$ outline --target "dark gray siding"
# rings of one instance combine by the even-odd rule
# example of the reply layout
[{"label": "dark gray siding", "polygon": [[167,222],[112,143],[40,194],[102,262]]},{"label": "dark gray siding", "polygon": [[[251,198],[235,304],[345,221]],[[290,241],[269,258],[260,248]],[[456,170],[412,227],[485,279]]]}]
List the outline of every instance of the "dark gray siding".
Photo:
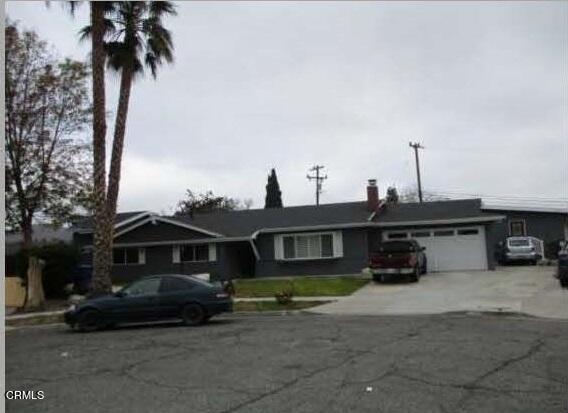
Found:
[{"label": "dark gray siding", "polygon": [[535,212],[509,211],[500,210],[502,211],[491,211],[491,213],[502,215],[507,217],[504,221],[493,225],[491,232],[488,236],[488,244],[492,251],[492,256],[495,256],[499,242],[510,236],[509,231],[509,221],[514,220],[523,219],[526,224],[527,235],[535,237],[544,241],[547,255],[554,254],[557,252],[558,241],[564,239],[565,235],[565,225],[567,225],[568,214]]},{"label": "dark gray siding", "polygon": [[223,264],[223,259],[224,249],[217,245],[217,260],[212,262],[180,263],[173,263],[172,256],[172,245],[168,246],[157,246],[145,248],[146,263],[136,265],[113,265],[111,273],[113,282],[123,283],[134,280],[140,277],[148,275],[165,274],[170,274],[174,273],[183,274],[210,273],[212,279],[222,279],[225,272]]},{"label": "dark gray siding", "polygon": [[184,240],[210,238],[212,237],[203,233],[167,223],[156,221],[156,225],[150,222],[143,225],[115,238],[114,242],[118,243],[147,242],[177,240]]},{"label": "dark gray siding", "polygon": [[256,243],[261,259],[262,260],[256,262],[256,277],[283,276],[310,275],[322,275],[353,274],[360,273],[362,269],[367,266],[368,256],[367,230],[363,229],[342,229],[343,247],[343,257],[339,258],[314,260],[290,261],[278,261],[275,259],[274,242],[274,234],[264,234],[258,237]]},{"label": "dark gray siding", "polygon": [[[172,256],[172,245],[156,246],[145,247],[146,264],[130,265],[113,265],[111,272],[113,282],[125,283],[146,275],[173,273],[193,274],[198,273],[210,273],[212,279],[225,279],[235,277],[250,276],[254,275],[254,262],[252,250],[248,242],[237,242],[233,243],[222,243],[216,244],[216,261],[212,262],[188,263],[173,263]],[[159,234],[153,231],[157,228],[149,228],[125,241],[123,237],[118,237],[114,242],[144,242],[157,239],[151,238]],[[74,242],[80,247],[92,246],[92,233],[74,233]],[[164,238],[158,238],[157,241],[163,241],[173,236],[182,239],[179,233],[171,229],[172,225],[162,224],[157,227],[167,232]],[[206,237],[187,229],[179,228],[185,232],[186,239],[193,239],[197,238],[196,234],[201,238]],[[92,264],[92,254],[88,253],[82,256],[83,264]]]}]

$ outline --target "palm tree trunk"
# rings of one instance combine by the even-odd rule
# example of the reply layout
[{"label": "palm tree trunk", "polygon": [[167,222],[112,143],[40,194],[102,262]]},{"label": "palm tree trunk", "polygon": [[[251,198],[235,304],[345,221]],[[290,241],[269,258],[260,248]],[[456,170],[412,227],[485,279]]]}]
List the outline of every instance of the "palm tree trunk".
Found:
[{"label": "palm tree trunk", "polygon": [[[117,206],[121,173],[121,164],[127,120],[129,101],[133,77],[133,68],[132,64],[126,64],[122,70],[118,104],[115,122],[112,152],[108,181],[109,183],[107,197],[107,212],[110,222],[114,222]],[[111,233],[110,238],[112,242],[114,228],[110,228]]]},{"label": "palm tree trunk", "polygon": [[92,288],[94,294],[107,293],[111,291],[110,268],[111,250],[109,246],[112,240],[109,236],[110,223],[106,208],[106,147],[105,143],[106,133],[105,104],[105,61],[104,38],[105,31],[104,12],[104,2],[90,2],[91,12],[92,42],[92,67],[93,89],[93,149],[94,163],[93,167],[95,216],[94,223],[94,248]]}]

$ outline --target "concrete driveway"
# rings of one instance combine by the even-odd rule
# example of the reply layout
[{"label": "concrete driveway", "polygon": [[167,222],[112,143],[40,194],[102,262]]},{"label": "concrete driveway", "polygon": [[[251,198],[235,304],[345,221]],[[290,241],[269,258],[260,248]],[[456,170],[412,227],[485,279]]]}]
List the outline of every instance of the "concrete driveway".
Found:
[{"label": "concrete driveway", "polygon": [[561,289],[558,281],[553,275],[556,268],[540,266],[520,266],[518,267],[500,267],[494,271],[475,271],[428,274],[422,277],[419,283],[394,282],[378,284],[371,283],[350,296],[335,302],[314,308],[312,312],[328,314],[373,315],[433,314],[467,311],[513,312],[542,317],[568,319],[568,289]]}]

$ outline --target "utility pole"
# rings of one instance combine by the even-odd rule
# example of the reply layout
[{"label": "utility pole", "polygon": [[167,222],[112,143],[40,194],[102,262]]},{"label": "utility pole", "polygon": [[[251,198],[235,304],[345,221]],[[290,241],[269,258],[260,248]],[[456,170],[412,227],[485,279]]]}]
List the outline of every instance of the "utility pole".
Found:
[{"label": "utility pole", "polygon": [[320,170],[324,168],[324,166],[322,165],[315,165],[309,170],[311,171],[315,171],[315,176],[310,176],[308,173],[307,178],[309,180],[315,180],[316,182],[316,205],[319,205],[319,197],[322,190],[322,184],[323,180],[327,179],[327,175],[323,176],[320,176]]},{"label": "utility pole", "polygon": [[423,149],[425,148],[419,144],[421,143],[415,143],[409,142],[409,146],[413,148],[415,153],[415,157],[417,174],[417,180],[418,188],[419,202],[422,203],[423,201],[422,191],[421,180],[420,171],[419,160],[418,149]]}]

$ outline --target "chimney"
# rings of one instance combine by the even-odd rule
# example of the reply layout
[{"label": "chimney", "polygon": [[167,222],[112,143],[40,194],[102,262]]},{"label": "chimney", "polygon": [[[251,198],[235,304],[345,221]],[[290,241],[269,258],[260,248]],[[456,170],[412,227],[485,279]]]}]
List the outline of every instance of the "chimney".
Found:
[{"label": "chimney", "polygon": [[376,179],[369,179],[368,181],[367,192],[367,207],[368,211],[372,212],[376,211],[377,208],[379,204],[379,201],[378,188],[376,184]]}]

